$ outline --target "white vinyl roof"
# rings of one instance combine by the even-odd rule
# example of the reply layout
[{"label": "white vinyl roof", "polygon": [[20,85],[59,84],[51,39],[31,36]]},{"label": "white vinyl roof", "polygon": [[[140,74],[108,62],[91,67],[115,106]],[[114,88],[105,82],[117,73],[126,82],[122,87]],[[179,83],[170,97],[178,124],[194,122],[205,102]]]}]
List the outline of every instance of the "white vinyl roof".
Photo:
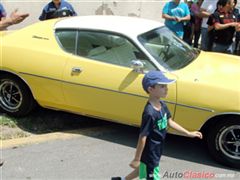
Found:
[{"label": "white vinyl roof", "polygon": [[162,26],[163,26],[163,24],[159,22],[151,20],[140,18],[135,17],[119,16],[112,16],[97,15],[93,16],[83,16],[71,17],[62,19],[56,23],[54,28],[56,29],[63,28],[84,29],[95,30],[107,31],[111,31],[123,34],[131,37],[135,37],[138,35],[156,28]]}]

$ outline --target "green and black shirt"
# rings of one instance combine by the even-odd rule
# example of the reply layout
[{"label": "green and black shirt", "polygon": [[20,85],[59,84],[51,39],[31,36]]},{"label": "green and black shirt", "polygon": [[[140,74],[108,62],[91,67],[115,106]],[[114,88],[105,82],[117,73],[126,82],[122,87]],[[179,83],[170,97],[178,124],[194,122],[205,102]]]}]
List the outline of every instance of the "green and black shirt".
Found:
[{"label": "green and black shirt", "polygon": [[171,115],[166,105],[163,101],[160,101],[161,105],[161,110],[159,111],[153,108],[153,106],[148,102],[145,107],[142,117],[142,122],[140,130],[140,136],[147,136],[146,142],[141,158],[141,162],[145,163],[148,167],[154,168],[159,165],[160,158],[162,154],[162,150],[164,141],[166,136],[167,130],[168,119],[172,116]]}]

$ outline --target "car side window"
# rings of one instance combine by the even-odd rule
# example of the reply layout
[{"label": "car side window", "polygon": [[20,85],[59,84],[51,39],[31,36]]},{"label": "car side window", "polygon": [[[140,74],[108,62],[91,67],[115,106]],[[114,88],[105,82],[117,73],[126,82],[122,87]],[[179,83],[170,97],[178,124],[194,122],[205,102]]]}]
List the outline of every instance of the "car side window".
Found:
[{"label": "car side window", "polygon": [[76,52],[76,44],[77,30],[56,30],[55,34],[60,44],[64,50],[70,53],[75,54]]},{"label": "car side window", "polygon": [[126,38],[118,35],[106,33],[96,32],[80,31],[78,32],[77,43],[77,55],[85,57],[102,62],[107,63],[118,65],[126,67],[130,67],[131,65],[131,61],[134,60],[143,60],[148,70],[156,69],[149,60],[147,56],[141,52],[137,47]]}]

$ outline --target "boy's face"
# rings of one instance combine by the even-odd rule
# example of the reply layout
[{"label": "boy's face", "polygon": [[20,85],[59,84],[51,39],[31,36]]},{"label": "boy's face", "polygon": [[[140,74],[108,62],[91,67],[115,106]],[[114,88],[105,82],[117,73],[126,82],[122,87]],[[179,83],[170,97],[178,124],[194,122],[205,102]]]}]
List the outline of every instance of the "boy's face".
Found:
[{"label": "boy's face", "polygon": [[155,86],[151,87],[148,88],[148,93],[149,91],[150,96],[160,99],[161,98],[165,98],[167,96],[168,88],[166,84],[156,84]]}]

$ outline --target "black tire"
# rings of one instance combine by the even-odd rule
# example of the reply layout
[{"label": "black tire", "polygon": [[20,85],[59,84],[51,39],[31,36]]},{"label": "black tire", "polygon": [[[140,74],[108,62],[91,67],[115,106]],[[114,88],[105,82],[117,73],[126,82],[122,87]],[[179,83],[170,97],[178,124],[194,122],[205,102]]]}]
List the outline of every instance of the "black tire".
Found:
[{"label": "black tire", "polygon": [[35,102],[31,93],[29,89],[24,82],[17,78],[11,75],[3,74],[5,75],[0,75],[0,106],[1,110],[11,116],[18,117],[24,116],[30,113],[34,106]]},{"label": "black tire", "polygon": [[236,117],[227,117],[222,121],[218,122],[216,125],[209,128],[208,131],[207,143],[210,154],[219,162],[225,165],[236,168],[240,169],[240,118],[235,116]]}]

